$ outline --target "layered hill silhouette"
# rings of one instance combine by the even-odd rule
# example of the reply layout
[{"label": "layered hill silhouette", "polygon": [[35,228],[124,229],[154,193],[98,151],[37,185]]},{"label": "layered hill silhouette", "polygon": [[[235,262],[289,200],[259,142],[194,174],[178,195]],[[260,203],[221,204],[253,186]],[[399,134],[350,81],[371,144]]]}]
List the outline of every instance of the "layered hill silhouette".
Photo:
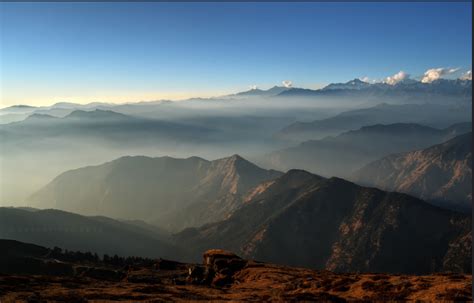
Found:
[{"label": "layered hill silhouette", "polygon": [[134,157],[125,157],[97,166],[81,168],[63,173],[29,199],[31,205],[43,208],[50,207],[90,215],[104,215],[117,218],[132,219],[141,219],[172,230],[179,230],[185,227],[196,226],[224,219],[240,206],[241,196],[251,188],[264,181],[270,180],[280,176],[280,172],[262,169],[237,155],[212,161],[208,161],[197,157],[182,159],[167,157],[152,158],[140,156]]},{"label": "layered hill silhouette", "polygon": [[457,123],[471,120],[470,113],[473,107],[469,104],[460,105],[438,104],[391,104],[383,103],[372,107],[365,108],[346,111],[329,118],[307,122],[296,122],[287,126],[280,131],[276,133],[276,137],[287,140],[300,142],[305,140],[318,139],[328,136],[336,135],[346,131],[358,129],[365,126],[379,124],[408,123],[415,123],[429,126],[437,128],[444,128]]},{"label": "layered hill silhouette", "polygon": [[122,143],[147,145],[154,144],[156,140],[166,140],[170,142],[186,140],[196,140],[196,136],[202,139],[213,132],[206,127],[189,126],[177,123],[131,116],[108,110],[95,109],[91,111],[74,110],[62,119],[51,115],[35,113],[29,116],[23,121],[0,125],[0,135],[3,141],[5,152],[23,147],[37,147],[43,140],[53,140],[65,142],[76,142],[80,140],[101,140],[105,143],[114,144]]},{"label": "layered hill silhouette", "polygon": [[400,123],[385,125],[380,124],[363,127],[357,130],[346,132],[334,137],[327,137],[323,139],[306,141],[296,146],[273,152],[261,158],[259,163],[265,166],[285,171],[293,168],[304,169],[325,176],[335,176],[349,178],[355,170],[373,161],[390,154],[420,149],[443,142],[457,135],[471,131],[473,125],[469,122],[456,124],[444,129],[439,129],[412,123]]},{"label": "layered hill silhouette", "polygon": [[360,169],[354,175],[352,179],[359,183],[365,184],[392,191],[405,192],[442,206],[466,211],[470,211],[472,207],[472,131],[440,144],[424,149],[406,153],[395,154],[373,162]]},{"label": "layered hill silhouette", "polygon": [[339,178],[326,179],[300,170],[291,170],[278,179],[262,184],[247,196],[245,205],[235,212],[226,220],[201,227],[187,229],[175,236],[176,243],[185,243],[192,251],[193,256],[211,247],[231,250],[247,258],[293,266],[342,271],[407,273],[422,273],[449,270],[463,272],[471,272],[471,221],[470,216],[438,208],[416,198],[403,194],[383,191],[373,188],[362,187]]},{"label": "layered hill silhouette", "polygon": [[88,217],[53,209],[43,210],[30,210],[1,207],[0,212],[0,238],[20,241],[48,247],[58,246],[65,249],[77,251],[89,251],[101,254],[128,256],[132,255],[146,257],[171,257],[178,253],[179,249],[169,244],[167,237],[136,225],[126,223],[104,217]]}]

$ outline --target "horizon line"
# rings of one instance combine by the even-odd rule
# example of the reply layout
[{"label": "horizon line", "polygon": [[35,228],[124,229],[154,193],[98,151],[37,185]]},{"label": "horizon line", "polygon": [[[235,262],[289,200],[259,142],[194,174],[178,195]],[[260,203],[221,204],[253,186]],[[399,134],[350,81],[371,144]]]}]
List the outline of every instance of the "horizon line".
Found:
[{"label": "horizon line", "polygon": [[[92,101],[83,103],[79,101],[58,101],[53,103],[49,103],[49,105],[31,105],[27,103],[18,103],[2,107],[0,109],[4,109],[17,106],[24,106],[40,108],[43,107],[51,107],[62,103],[66,104],[81,105],[85,106],[94,104],[95,103],[111,105],[120,105],[157,102],[179,102],[188,101],[194,99],[202,99],[209,100],[221,98],[227,98],[235,96],[240,93],[249,92],[253,90],[267,91],[274,87],[287,88],[288,90],[293,89],[301,89],[317,91],[321,90],[332,84],[344,84],[356,80],[372,85],[377,84],[385,84],[393,86],[401,82],[408,80],[413,80],[420,83],[429,84],[438,80],[463,80],[472,81],[472,79],[452,78],[443,78],[441,77],[430,82],[422,82],[418,77],[410,78],[410,74],[406,74],[407,78],[391,84],[386,81],[386,79],[371,80],[365,77],[354,78],[346,82],[327,83],[319,85],[317,87],[311,87],[309,88],[301,86],[302,87],[290,85],[291,86],[285,86],[282,82],[282,85],[265,85],[261,87],[257,85],[249,85],[247,90],[226,93],[207,95],[197,95],[186,97],[171,98],[167,97],[155,99],[138,100],[124,101]],[[403,71],[398,72],[403,74]],[[288,81],[286,80],[281,82]]]}]

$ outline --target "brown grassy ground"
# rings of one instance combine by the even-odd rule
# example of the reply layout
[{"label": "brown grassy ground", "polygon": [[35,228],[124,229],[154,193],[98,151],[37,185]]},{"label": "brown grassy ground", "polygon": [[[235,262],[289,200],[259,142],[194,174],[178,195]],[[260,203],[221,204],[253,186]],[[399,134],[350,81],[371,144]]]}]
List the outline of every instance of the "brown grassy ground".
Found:
[{"label": "brown grassy ground", "polygon": [[293,268],[249,261],[244,268],[233,273],[232,282],[225,286],[196,285],[186,281],[189,265],[183,264],[172,270],[145,268],[132,269],[119,281],[110,281],[81,276],[28,276],[5,275],[0,276],[0,302],[40,302],[47,301],[84,302],[88,301],[97,302],[117,301],[128,302],[146,301],[153,302],[188,301],[289,301],[301,300],[335,302],[354,301],[418,301],[472,301],[472,279],[471,275],[451,274],[437,274],[420,276],[384,274],[339,274],[326,271],[317,271],[299,268]]}]

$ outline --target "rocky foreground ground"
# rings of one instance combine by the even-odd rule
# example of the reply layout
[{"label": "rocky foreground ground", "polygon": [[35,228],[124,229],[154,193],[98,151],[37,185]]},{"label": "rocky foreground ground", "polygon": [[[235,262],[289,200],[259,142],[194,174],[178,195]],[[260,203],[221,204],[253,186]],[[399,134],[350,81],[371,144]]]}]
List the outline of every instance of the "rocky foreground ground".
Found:
[{"label": "rocky foreground ground", "polygon": [[151,266],[131,266],[127,268],[99,267],[80,265],[67,266],[58,261],[50,261],[42,267],[45,274],[36,275],[0,274],[0,302],[31,302],[54,301],[79,302],[92,301],[146,301],[153,302],[186,301],[222,301],[227,300],[242,301],[284,301],[301,300],[335,302],[356,301],[397,301],[402,300],[445,301],[472,301],[472,275],[456,274],[408,275],[365,273],[339,273],[281,266],[242,259],[229,252],[218,250],[211,250],[204,254],[203,264],[187,264],[165,260],[159,260]]}]

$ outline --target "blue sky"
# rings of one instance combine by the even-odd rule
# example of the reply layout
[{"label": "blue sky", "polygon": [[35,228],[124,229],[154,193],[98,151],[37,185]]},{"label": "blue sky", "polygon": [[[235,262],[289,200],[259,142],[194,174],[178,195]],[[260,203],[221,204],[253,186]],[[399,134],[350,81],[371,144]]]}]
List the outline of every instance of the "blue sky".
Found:
[{"label": "blue sky", "polygon": [[380,79],[394,74],[402,70],[414,76],[421,76],[427,69],[441,67],[461,68],[460,72],[471,69],[472,61],[471,3],[134,3],[0,3],[2,103],[6,105],[19,103],[34,104],[49,104],[60,101],[87,103],[93,101],[123,102],[167,98],[177,99],[193,96],[208,96],[248,89],[251,84],[265,88],[290,79],[295,86],[316,87],[332,82],[344,82],[354,78],[367,76],[373,79]]}]

